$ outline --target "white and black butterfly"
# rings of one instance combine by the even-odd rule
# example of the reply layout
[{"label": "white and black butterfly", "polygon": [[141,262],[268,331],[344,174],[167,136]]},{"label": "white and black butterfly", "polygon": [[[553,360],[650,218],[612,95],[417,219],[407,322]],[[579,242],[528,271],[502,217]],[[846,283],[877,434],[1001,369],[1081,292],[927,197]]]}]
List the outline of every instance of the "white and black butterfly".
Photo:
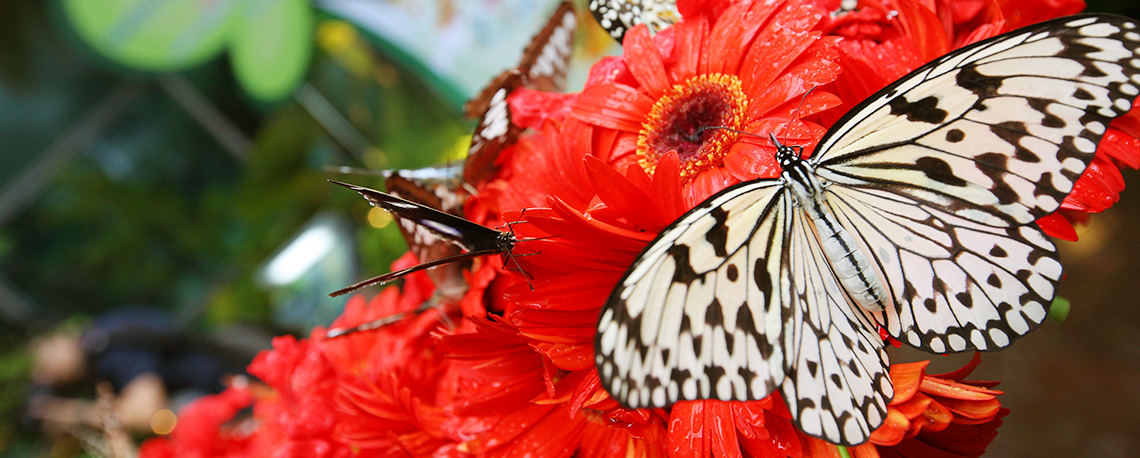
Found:
[{"label": "white and black butterfly", "polygon": [[616,40],[621,43],[626,32],[631,28],[639,24],[646,24],[650,31],[654,33],[677,22],[681,18],[674,0],[590,0],[588,6],[597,22]]},{"label": "white and black butterfly", "polygon": [[511,231],[501,231],[480,225],[464,218],[375,190],[333,180],[328,181],[351,189],[359,193],[373,206],[385,209],[391,213],[398,219],[414,226],[411,230],[438,237],[439,242],[457,246],[461,252],[434,259],[420,259],[421,263],[415,266],[368,279],[331,293],[332,298],[366,287],[383,284],[417,271],[487,255],[498,254],[510,254],[517,240]]},{"label": "white and black butterfly", "polygon": [[1033,221],[1057,210],[1090,161],[1111,120],[1129,111],[1140,90],[1140,32],[1135,21],[1117,16],[1082,15],[1045,22],[964,47],[919,68],[856,106],[828,131],[809,160],[775,140],[783,175],[735,185],[709,198],[666,228],[639,256],[604,305],[597,328],[596,363],[604,388],[627,407],[666,407],[680,400],[756,400],[779,391],[798,425],[807,434],[841,444],[861,444],[883,422],[893,393],[880,327],[903,342],[934,353],[999,350],[1042,324],[1062,273],[1055,247]]},{"label": "white and black butterfly", "polygon": [[563,90],[572,53],[577,20],[573,5],[569,2],[562,2],[539,33],[534,36],[526,48],[518,65],[500,74],[477,96],[468,102],[465,111],[468,118],[478,118],[478,123],[473,134],[463,178],[473,185],[493,174],[498,153],[511,144],[515,143],[523,129],[513,124],[507,98],[515,90],[522,87],[547,92],[559,92]]}]

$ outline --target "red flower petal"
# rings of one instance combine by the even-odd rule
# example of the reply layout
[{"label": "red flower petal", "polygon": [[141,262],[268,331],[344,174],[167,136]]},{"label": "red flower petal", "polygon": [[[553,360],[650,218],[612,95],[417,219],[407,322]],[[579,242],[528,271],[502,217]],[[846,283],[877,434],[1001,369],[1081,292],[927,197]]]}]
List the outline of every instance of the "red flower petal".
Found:
[{"label": "red flower petal", "polygon": [[585,88],[574,105],[573,114],[584,122],[617,130],[636,133],[640,131],[644,115],[652,108],[654,101],[635,89],[622,84],[604,84]]},{"label": "red flower petal", "polygon": [[625,35],[623,49],[630,71],[638,81],[640,89],[650,97],[655,99],[661,96],[671,87],[665,67],[655,45],[649,35],[648,30],[643,24],[630,29]]}]

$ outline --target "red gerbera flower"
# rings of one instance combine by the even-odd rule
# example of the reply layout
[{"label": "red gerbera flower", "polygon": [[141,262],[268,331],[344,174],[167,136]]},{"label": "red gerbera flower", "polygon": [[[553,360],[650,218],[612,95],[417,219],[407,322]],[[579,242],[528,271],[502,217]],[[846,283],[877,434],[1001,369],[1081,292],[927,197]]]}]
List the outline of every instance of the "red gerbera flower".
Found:
[{"label": "red gerbera flower", "polygon": [[771,177],[778,173],[773,157],[775,149],[767,142],[740,135],[735,131],[776,133],[796,144],[810,146],[825,130],[812,122],[789,123],[793,116],[806,117],[836,106],[840,100],[827,90],[807,91],[832,82],[838,74],[837,37],[824,37],[813,29],[824,16],[809,5],[786,2],[703,2],[679,3],[685,19],[651,38],[644,26],[631,29],[624,39],[624,58],[604,61],[594,67],[587,85],[574,104],[573,115],[593,127],[594,154],[619,170],[634,162],[650,173],[668,153],[678,154],[685,199],[689,207],[730,184],[759,177]]}]

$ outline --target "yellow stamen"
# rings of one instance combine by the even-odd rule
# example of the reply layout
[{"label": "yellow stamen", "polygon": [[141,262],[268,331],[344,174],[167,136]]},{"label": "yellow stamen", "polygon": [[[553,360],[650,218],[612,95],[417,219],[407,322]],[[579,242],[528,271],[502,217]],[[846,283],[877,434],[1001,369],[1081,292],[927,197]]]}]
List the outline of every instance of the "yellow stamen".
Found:
[{"label": "yellow stamen", "polygon": [[740,80],[736,76],[720,74],[701,74],[674,86],[657,101],[647,116],[639,135],[637,152],[640,165],[648,172],[652,173],[660,159],[671,151],[676,151],[680,159],[682,179],[687,180],[705,170],[722,165],[724,158],[737,138],[737,133],[723,128],[739,130],[743,127],[748,100],[742,89]]}]

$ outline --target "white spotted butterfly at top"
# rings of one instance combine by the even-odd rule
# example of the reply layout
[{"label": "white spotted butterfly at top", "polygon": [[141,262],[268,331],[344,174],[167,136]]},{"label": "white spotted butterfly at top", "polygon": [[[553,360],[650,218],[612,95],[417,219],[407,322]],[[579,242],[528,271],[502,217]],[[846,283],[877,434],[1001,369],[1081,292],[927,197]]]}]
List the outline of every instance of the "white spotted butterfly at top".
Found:
[{"label": "white spotted butterfly at top", "polygon": [[625,407],[667,407],[683,399],[758,400],[778,391],[802,432],[841,445],[861,444],[883,423],[893,392],[880,327],[900,341],[933,353],[1000,350],[1042,324],[1063,270],[1054,245],[1033,221],[1057,210],[1091,160],[1111,120],[1129,111],[1140,87],[1140,35],[1136,21],[1113,15],[1081,15],[1045,22],[966,46],[919,68],[854,107],[825,134],[808,160],[793,146],[776,143],[782,176],[736,184],[705,200],[662,231],[637,258],[604,305],[597,327],[596,363],[603,386]]}]

